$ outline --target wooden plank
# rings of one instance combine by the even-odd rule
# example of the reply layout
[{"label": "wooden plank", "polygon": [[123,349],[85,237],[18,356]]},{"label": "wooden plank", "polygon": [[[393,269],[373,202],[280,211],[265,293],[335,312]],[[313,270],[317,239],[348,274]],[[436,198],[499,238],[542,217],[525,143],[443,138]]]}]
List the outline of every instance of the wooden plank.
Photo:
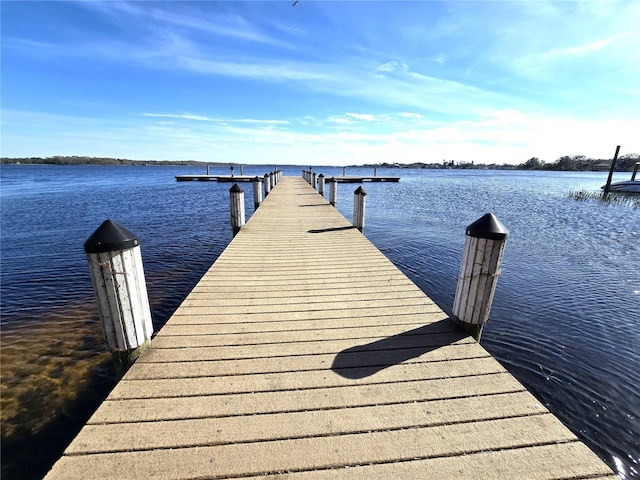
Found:
[{"label": "wooden plank", "polygon": [[[391,384],[424,379],[435,379],[489,374],[503,371],[499,363],[489,356],[475,359],[465,359],[434,363],[406,364],[400,369],[387,368],[383,365],[379,367],[347,367],[339,372],[311,371],[302,373],[293,371],[253,375],[236,375],[232,377],[226,377],[220,381],[214,381],[212,377],[195,377],[146,380],[124,379],[116,385],[109,397],[113,399],[174,397],[189,395],[210,395],[232,393],[316,389],[368,383],[386,383]],[[367,378],[375,374],[375,379]]]},{"label": "wooden plank", "polygon": [[120,439],[124,424],[92,424],[85,427],[74,443],[66,452],[71,455],[91,453],[110,452],[116,444],[119,451],[137,450],[141,444],[147,449],[178,448],[278,440],[296,438],[343,435],[367,432],[399,430],[413,428],[424,428],[461,423],[478,422],[548,413],[544,407],[525,391],[482,397],[466,397],[454,399],[346,408],[253,415],[136,423],[131,429],[134,435]]},{"label": "wooden plank", "polygon": [[388,384],[364,384],[330,388],[323,390],[319,395],[317,390],[296,390],[280,392],[262,392],[249,394],[230,394],[211,396],[190,396],[167,398],[116,400],[109,398],[90,419],[89,424],[146,422],[157,420],[173,420],[195,418],[211,418],[227,416],[320,410],[390,404],[396,404],[434,400],[440,400],[508,393],[513,393],[525,391],[524,387],[505,371],[484,376],[478,381],[469,381],[469,377],[458,377],[439,379],[407,381],[402,388],[389,389]]},{"label": "wooden plank", "polygon": [[297,438],[281,440],[183,448],[127,451],[94,455],[66,455],[57,464],[57,478],[73,479],[80,478],[118,479],[125,478],[222,478],[305,470],[338,468],[375,463],[386,463],[447,456],[460,456],[483,451],[502,450],[575,441],[575,437],[550,414],[422,428],[316,437]]}]

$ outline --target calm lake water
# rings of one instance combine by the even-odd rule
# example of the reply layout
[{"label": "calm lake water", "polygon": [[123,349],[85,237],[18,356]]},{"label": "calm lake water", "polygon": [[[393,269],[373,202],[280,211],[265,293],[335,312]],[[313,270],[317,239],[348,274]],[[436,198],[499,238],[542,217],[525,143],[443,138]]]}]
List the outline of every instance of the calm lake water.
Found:
[{"label": "calm lake water", "polygon": [[[450,314],[462,255],[465,227],[487,212],[493,212],[510,231],[490,320],[480,342],[513,374],[623,478],[640,478],[640,210],[631,205],[571,200],[570,190],[598,190],[606,179],[606,173],[596,173],[378,169],[378,175],[402,175],[401,183],[367,183],[366,235],[425,292]],[[204,167],[1,166],[1,179],[2,423],[2,479],[40,479],[115,384],[116,376],[103,343],[83,243],[107,217],[139,234],[155,328],[159,329],[232,238],[228,210],[228,185],[211,182],[175,182],[174,175],[204,173]],[[354,184],[339,184],[338,209],[351,220]],[[250,184],[244,184],[248,215],[253,209]],[[245,174],[265,174],[265,167],[245,167]],[[341,175],[342,168],[317,168],[326,175]],[[301,175],[301,167],[283,168],[285,175]],[[372,174],[371,170],[353,169],[348,174]],[[613,180],[628,179],[629,173],[620,173]]]}]

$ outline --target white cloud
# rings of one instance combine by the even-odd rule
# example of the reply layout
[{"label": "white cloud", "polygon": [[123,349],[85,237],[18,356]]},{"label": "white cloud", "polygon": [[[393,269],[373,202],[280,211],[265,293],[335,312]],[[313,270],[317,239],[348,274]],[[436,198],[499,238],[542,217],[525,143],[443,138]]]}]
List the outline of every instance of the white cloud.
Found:
[{"label": "white cloud", "polygon": [[392,72],[405,72],[409,70],[407,63],[400,61],[390,61],[385,63],[378,66],[375,70],[377,72],[387,73]]},{"label": "white cloud", "polygon": [[[567,117],[536,115],[515,111],[485,111],[484,115],[463,121],[420,124],[400,113],[370,114],[380,118],[396,119],[398,123],[387,122],[383,131],[370,122],[359,122],[347,129],[309,127],[298,121],[240,118],[222,122],[181,121],[179,114],[175,125],[166,122],[151,124],[130,118],[112,120],[44,114],[36,112],[3,112],[3,156],[92,155],[139,159],[208,160],[212,158],[242,163],[299,163],[302,157],[306,163],[319,165],[382,162],[440,162],[443,158],[488,163],[521,163],[534,156],[551,162],[563,155],[583,154],[595,158],[609,158],[615,144],[621,144],[625,153],[640,152],[640,142],[637,137],[640,121],[632,122],[608,119],[591,120]],[[158,118],[175,118],[169,114],[159,114]]]},{"label": "white cloud", "polygon": [[216,120],[208,117],[196,115],[188,114],[171,114],[149,113],[143,113],[140,115],[147,117],[153,117],[172,118],[190,120],[211,122]]},{"label": "white cloud", "polygon": [[368,122],[372,122],[378,119],[377,118],[376,116],[371,114],[363,114],[346,112],[345,116],[352,118],[356,120],[360,120]]}]

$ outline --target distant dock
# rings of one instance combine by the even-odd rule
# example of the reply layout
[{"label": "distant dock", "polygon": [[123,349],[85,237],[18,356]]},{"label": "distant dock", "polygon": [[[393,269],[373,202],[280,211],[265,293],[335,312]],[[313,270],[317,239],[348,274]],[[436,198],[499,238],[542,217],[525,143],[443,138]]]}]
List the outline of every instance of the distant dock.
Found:
[{"label": "distant dock", "polygon": [[87,423],[48,474],[45,480],[134,479],[220,479],[224,478],[310,480],[464,479],[483,480],[542,479],[617,479],[612,471],[475,340],[454,324],[442,310],[302,178],[284,177],[274,188]]},{"label": "distant dock", "polygon": [[[254,175],[237,175],[233,176],[229,175],[214,175],[204,174],[202,175],[176,175],[175,177],[176,181],[182,182],[189,181],[207,181],[230,182],[252,182],[257,177]],[[401,178],[393,176],[336,176],[332,177],[326,176],[326,180],[333,178],[340,183],[352,183],[375,182],[399,182]]]},{"label": "distant dock", "polygon": [[254,175],[214,175],[204,174],[202,175],[176,175],[175,177],[176,181],[182,182],[187,181],[207,181],[230,182],[249,182],[253,181],[257,177]]},{"label": "distant dock", "polygon": [[331,178],[335,178],[336,181],[340,183],[352,183],[375,182],[399,182],[401,177],[389,176],[336,176],[332,177],[326,176],[325,178],[327,181]]}]

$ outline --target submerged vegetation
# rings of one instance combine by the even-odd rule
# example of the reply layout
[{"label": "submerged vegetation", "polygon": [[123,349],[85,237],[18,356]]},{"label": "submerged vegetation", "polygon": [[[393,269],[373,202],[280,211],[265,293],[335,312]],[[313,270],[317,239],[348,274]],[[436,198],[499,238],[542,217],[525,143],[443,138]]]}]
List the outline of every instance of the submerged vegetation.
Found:
[{"label": "submerged vegetation", "polygon": [[619,205],[630,206],[633,208],[640,208],[640,195],[628,194],[629,193],[612,192],[606,193],[598,191],[579,190],[574,192],[573,190],[569,192],[568,197],[580,201],[599,201],[607,205]]}]

